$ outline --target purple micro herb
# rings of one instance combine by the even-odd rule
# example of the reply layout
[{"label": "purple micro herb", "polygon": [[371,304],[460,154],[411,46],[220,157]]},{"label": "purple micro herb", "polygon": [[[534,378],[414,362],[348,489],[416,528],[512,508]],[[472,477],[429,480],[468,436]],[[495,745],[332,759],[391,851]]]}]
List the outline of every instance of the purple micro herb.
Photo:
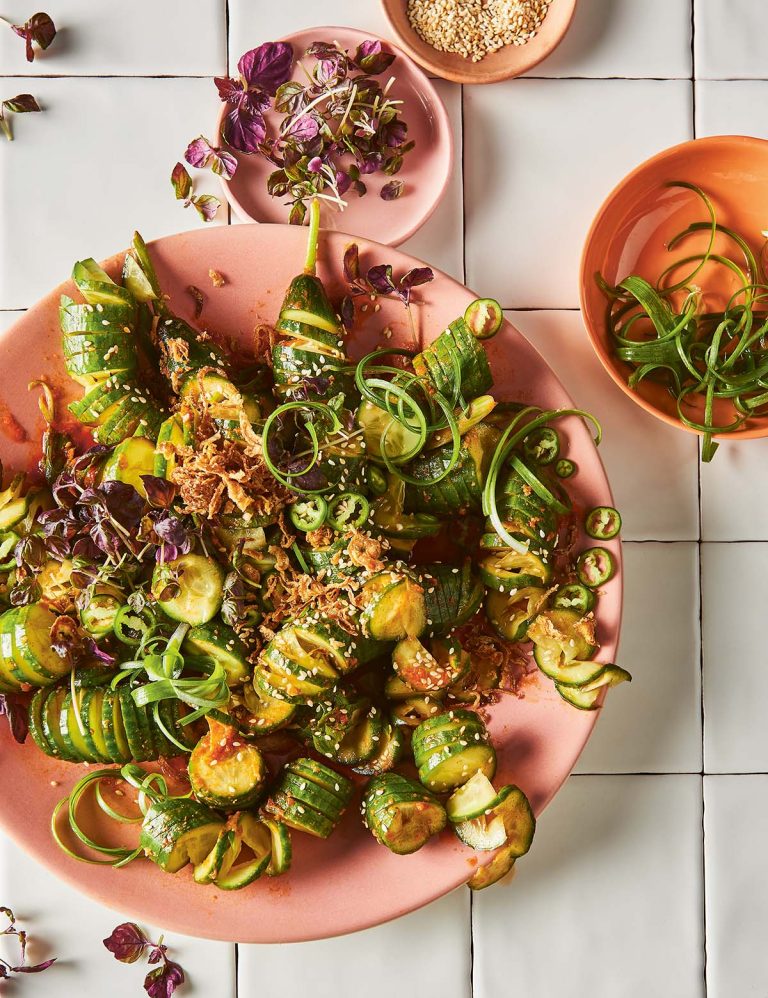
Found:
[{"label": "purple micro herb", "polygon": [[184,202],[184,207],[193,206],[205,223],[209,222],[215,217],[221,204],[220,200],[212,195],[193,195],[193,183],[190,175],[182,163],[178,162],[173,169],[171,176],[171,183],[175,193],[176,199]]},{"label": "purple micro herb", "polygon": [[145,954],[150,965],[159,964],[145,976],[144,989],[151,998],[170,998],[185,979],[184,971],[179,964],[168,959],[162,935],[157,943],[151,942],[137,924],[126,922],[117,926],[103,942],[104,946],[122,963],[135,963]]},{"label": "purple micro herb", "polygon": [[25,40],[26,52],[26,60],[31,63],[35,57],[35,50],[33,46],[37,45],[40,50],[46,50],[53,41],[56,35],[56,27],[49,14],[40,12],[33,15],[22,25],[14,25],[2,18],[0,20],[7,24],[14,33]]},{"label": "purple micro herb", "polygon": [[352,242],[345,250],[343,261],[343,272],[349,288],[349,293],[341,302],[340,313],[344,327],[348,330],[353,328],[355,320],[355,299],[363,296],[367,298],[388,297],[398,298],[408,309],[411,305],[413,288],[429,283],[434,279],[434,274],[430,267],[416,267],[396,279],[391,265],[381,264],[370,267],[364,274],[361,270],[358,245]]},{"label": "purple micro herb", "polygon": [[0,907],[0,912],[7,920],[7,926],[0,932],[0,936],[16,937],[19,945],[19,955],[16,966],[0,957],[0,980],[8,980],[15,974],[27,974],[44,972],[56,961],[55,957],[34,965],[27,965],[26,960],[26,950],[28,938],[26,931],[16,926],[16,919],[12,910],[6,907]]},{"label": "purple micro herb", "polygon": [[7,117],[7,113],[20,114],[34,112],[39,112],[42,110],[37,101],[31,94],[20,94],[15,97],[7,99],[0,102],[0,129],[9,141],[13,141],[13,134],[10,122]]}]

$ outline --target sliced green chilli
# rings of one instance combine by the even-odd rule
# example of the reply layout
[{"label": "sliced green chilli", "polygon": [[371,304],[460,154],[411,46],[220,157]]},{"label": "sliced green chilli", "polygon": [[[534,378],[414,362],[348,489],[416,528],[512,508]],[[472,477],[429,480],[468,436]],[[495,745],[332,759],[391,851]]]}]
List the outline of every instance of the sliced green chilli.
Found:
[{"label": "sliced green chilli", "polygon": [[360,527],[367,522],[371,509],[368,499],[360,493],[354,492],[343,492],[332,500],[328,508],[327,521],[331,527],[341,532],[351,529]]},{"label": "sliced green chilli", "polygon": [[620,513],[615,508],[608,506],[598,506],[588,513],[585,520],[585,530],[590,537],[599,540],[608,540],[618,536],[622,526],[622,519]]},{"label": "sliced green chilli", "polygon": [[581,614],[585,614],[591,611],[595,605],[596,599],[594,592],[586,586],[580,583],[572,583],[561,587],[555,595],[551,606],[557,609],[568,609],[573,610]]},{"label": "sliced green chilli", "polygon": [[616,565],[613,556],[607,549],[600,547],[594,547],[585,551],[579,556],[576,567],[579,579],[587,587],[596,588],[607,583],[615,575]]},{"label": "sliced green chilli", "polygon": [[557,461],[560,453],[560,441],[558,432],[550,427],[542,427],[525,438],[523,448],[526,456],[541,465],[550,465]]},{"label": "sliced green chilli", "polygon": [[555,470],[558,477],[565,479],[572,477],[577,472],[577,465],[572,461],[568,459],[559,459],[555,466]]},{"label": "sliced green chilli", "polygon": [[467,308],[464,315],[464,320],[467,326],[475,337],[480,340],[490,339],[499,331],[503,322],[503,311],[498,301],[488,298],[474,300]]},{"label": "sliced green chilli", "polygon": [[310,532],[318,529],[326,522],[329,507],[327,501],[321,496],[308,496],[298,499],[290,508],[289,517],[292,525],[302,532]]}]

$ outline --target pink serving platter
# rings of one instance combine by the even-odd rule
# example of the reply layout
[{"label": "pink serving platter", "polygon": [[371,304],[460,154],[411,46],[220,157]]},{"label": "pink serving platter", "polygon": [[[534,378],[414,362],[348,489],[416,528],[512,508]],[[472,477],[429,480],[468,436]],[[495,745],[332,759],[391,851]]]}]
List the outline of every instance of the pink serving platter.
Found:
[{"label": "pink serving platter", "polygon": [[[464,883],[475,869],[477,858],[448,831],[413,856],[397,857],[378,845],[362,826],[356,800],[335,834],[325,842],[294,832],[294,864],[289,874],[276,880],[263,879],[241,892],[227,893],[194,884],[189,869],[171,877],[143,859],[122,870],[80,864],[60,852],[50,836],[51,808],[85,772],[83,767],[50,760],[31,743],[16,745],[4,724],[0,730],[0,825],[55,875],[126,915],[167,929],[212,939],[266,943],[300,941],[339,935],[379,924],[425,905]],[[249,344],[258,321],[275,321],[284,290],[303,262],[306,229],[270,224],[207,228],[164,238],[149,245],[173,309],[191,321],[194,302],[186,289],[191,284],[206,291],[205,307],[200,321],[211,333]],[[520,784],[540,814],[569,774],[592,731],[599,712],[581,712],[561,700],[550,682],[537,673],[526,680],[522,698],[507,694],[491,711],[490,729],[499,751],[499,781]],[[66,378],[59,346],[58,305],[60,293],[74,293],[68,282],[41,300],[0,337],[3,361],[0,396],[30,437],[26,443],[0,436],[0,456],[6,469],[35,467],[42,428],[35,397],[26,390],[28,382],[45,375],[57,389],[62,404],[76,395],[76,386]],[[533,402],[544,407],[571,407],[571,398],[539,354],[513,325],[506,323],[498,336],[488,344],[497,398]],[[569,454],[580,470],[572,482],[577,506],[584,510],[613,501],[604,469],[584,423],[570,416],[559,424]],[[434,282],[418,289],[414,315],[416,340],[426,345],[476,297],[449,276],[436,272]],[[380,342],[414,345],[414,334],[402,305],[386,299],[352,339],[352,354],[359,356]],[[601,656],[607,662],[615,659],[621,617],[622,571],[605,587],[598,610]],[[343,295],[342,254],[352,237],[336,232],[321,233],[319,273],[334,296]],[[359,238],[362,266],[391,262],[397,275],[421,263],[405,253]],[[228,281],[222,289],[212,287],[208,269],[218,270]],[[122,262],[122,253],[108,261],[107,267],[116,274]],[[612,540],[608,544],[621,566],[620,544]],[[380,339],[385,325],[392,329],[392,340]]]}]

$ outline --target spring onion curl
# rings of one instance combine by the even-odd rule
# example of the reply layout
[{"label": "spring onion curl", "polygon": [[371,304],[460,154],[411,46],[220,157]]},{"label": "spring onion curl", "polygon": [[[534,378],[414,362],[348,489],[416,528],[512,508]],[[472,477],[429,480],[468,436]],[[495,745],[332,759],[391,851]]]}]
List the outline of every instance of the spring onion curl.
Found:
[{"label": "spring onion curl", "polygon": [[[385,365],[372,366],[374,361],[385,355],[413,356],[413,352],[405,349],[387,348],[370,352],[355,367],[355,384],[363,399],[385,411],[393,420],[383,430],[379,443],[381,459],[388,471],[407,483],[426,488],[436,485],[448,476],[455,467],[460,457],[461,435],[454,411],[459,403],[465,408],[460,392],[461,373],[456,358],[452,358],[456,369],[453,398],[449,400],[440,391],[430,390],[422,378],[411,372]],[[451,453],[443,470],[431,479],[417,479],[402,470],[402,466],[413,460],[424,450],[432,433],[447,429],[451,436]],[[388,453],[387,439],[396,422],[415,435],[416,441],[408,450],[395,458]],[[392,381],[372,375],[391,375]]]},{"label": "spring onion curl", "polygon": [[321,458],[322,447],[316,424],[307,418],[303,426],[310,440],[310,446],[308,451],[309,461],[301,470],[293,472],[281,471],[274,463],[269,452],[270,435],[277,420],[288,412],[296,411],[320,413],[321,422],[327,422],[326,434],[333,434],[342,430],[342,425],[333,409],[327,403],[310,401],[291,401],[278,406],[265,421],[262,433],[262,445],[264,462],[270,472],[279,483],[294,492],[303,495],[317,495],[330,491],[336,486],[332,483],[320,489],[306,489],[296,484],[294,479],[299,478],[312,470]]},{"label": "spring onion curl", "polygon": [[159,636],[151,638],[144,644],[141,655],[134,660],[122,663],[122,670],[113,678],[111,686],[114,690],[125,678],[146,678],[150,681],[133,689],[131,695],[138,706],[153,705],[153,714],[161,729],[171,742],[187,753],[188,748],[171,735],[160,719],[157,706],[160,700],[178,699],[193,710],[178,721],[183,726],[192,723],[212,710],[227,705],[230,696],[226,673],[221,663],[215,663],[204,676],[181,677],[186,664],[180,648],[190,625],[181,623],[167,641]]},{"label": "spring onion curl", "polygon": [[[669,240],[666,248],[673,253],[692,235],[709,233],[705,250],[672,261],[662,272],[654,286],[638,275],[631,275],[612,288],[599,273],[595,279],[607,298],[606,323],[618,359],[634,367],[627,382],[633,388],[647,378],[664,384],[675,401],[678,417],[684,425],[703,435],[702,460],[710,462],[718,446],[713,436],[738,430],[750,417],[768,415],[768,285],[764,266],[742,235],[718,222],[712,201],[701,189],[684,181],[666,185],[690,190],[703,202],[708,220],[694,222]],[[703,311],[703,291],[693,283],[707,263],[728,270],[738,285],[721,311]],[[713,250],[718,234],[734,245],[736,260]],[[715,404],[726,400],[732,407],[732,417],[715,416]],[[691,414],[691,406],[701,400],[704,412],[699,418]],[[675,276],[682,268],[690,268],[684,278],[675,280]]]},{"label": "spring onion curl", "polygon": [[[58,846],[71,858],[93,865],[103,865],[119,868],[125,866],[143,854],[143,849],[104,845],[95,841],[80,827],[78,816],[78,807],[84,795],[91,790],[100,809],[111,819],[122,824],[136,824],[142,821],[151,803],[169,797],[167,783],[160,773],[148,773],[135,764],[128,764],[119,769],[100,769],[88,773],[75,784],[69,794],[57,803],[52,813],[51,824],[52,835]],[[126,815],[116,810],[105,800],[101,790],[102,781],[120,781],[138,790],[137,803],[140,814]],[[66,809],[66,822],[72,834],[87,848],[108,858],[97,859],[83,855],[70,848],[62,839],[59,829],[59,814]]]},{"label": "spring onion curl", "polygon": [[[557,419],[569,416],[577,416],[592,423],[595,429],[594,444],[599,445],[602,438],[602,429],[596,418],[586,411],[579,409],[543,410],[534,406],[529,406],[516,413],[501,435],[491,461],[482,494],[482,513],[490,519],[498,536],[511,548],[522,555],[528,552],[529,542],[523,542],[509,533],[499,515],[496,496],[499,476],[503,468],[510,462],[518,469],[524,464],[512,452],[522,444],[529,435]],[[567,508],[559,501],[528,467],[524,465],[527,484],[546,502],[559,512],[567,512]]]}]

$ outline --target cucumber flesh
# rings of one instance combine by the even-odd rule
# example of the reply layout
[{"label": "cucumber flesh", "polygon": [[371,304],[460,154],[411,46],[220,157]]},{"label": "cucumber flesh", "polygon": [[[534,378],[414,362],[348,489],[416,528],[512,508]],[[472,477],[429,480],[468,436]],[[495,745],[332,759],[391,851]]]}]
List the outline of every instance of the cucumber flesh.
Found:
[{"label": "cucumber flesh", "polygon": [[506,843],[506,833],[503,819],[499,816],[494,816],[488,820],[482,816],[457,823],[455,827],[456,834],[463,843],[478,851],[489,851],[499,848]]},{"label": "cucumber flesh", "polygon": [[479,868],[468,881],[468,886],[473,890],[480,890],[493,885],[509,874],[513,870],[516,859],[513,849],[504,845],[496,854],[489,863]]},{"label": "cucumber flesh", "polygon": [[452,822],[457,823],[477,818],[486,813],[497,802],[499,795],[485,774],[478,771],[468,782],[454,792],[449,799],[446,805],[448,816]]},{"label": "cucumber flesh", "polygon": [[[152,590],[162,610],[172,619],[195,626],[202,625],[213,619],[222,607],[224,572],[218,563],[207,557],[197,554],[186,554],[174,560],[156,564],[152,580]],[[181,589],[177,594],[165,599],[160,598],[167,586],[176,581]]]}]

